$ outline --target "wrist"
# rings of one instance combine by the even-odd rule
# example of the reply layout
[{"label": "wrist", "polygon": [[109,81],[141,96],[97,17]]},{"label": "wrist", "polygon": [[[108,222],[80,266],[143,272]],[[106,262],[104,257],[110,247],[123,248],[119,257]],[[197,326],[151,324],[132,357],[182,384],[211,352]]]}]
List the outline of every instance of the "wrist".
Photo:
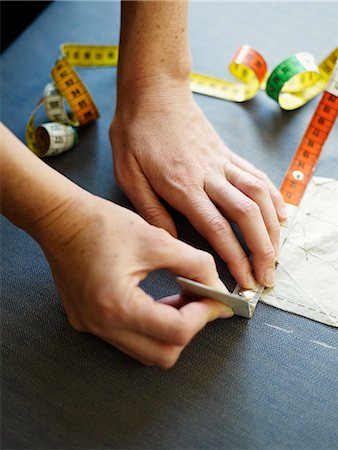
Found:
[{"label": "wrist", "polygon": [[[11,133],[5,126],[1,125],[1,144],[0,148],[2,173],[1,188],[1,211],[12,223],[21,228],[29,234],[43,246],[50,241],[57,240],[59,236],[59,229],[67,230],[67,216],[71,217],[74,211],[84,204],[89,202],[93,196],[47,165],[29,151],[26,146]],[[77,230],[74,222],[70,229]]]},{"label": "wrist", "polygon": [[26,231],[36,240],[46,253],[53,253],[58,249],[62,249],[67,245],[80,233],[81,229],[85,227],[91,217],[94,203],[94,196],[78,187],[74,185],[74,189],[69,194],[63,198],[43,215],[34,221]]},{"label": "wrist", "polygon": [[177,79],[167,75],[162,74],[158,76],[151,76],[133,83],[118,90],[115,114],[115,118],[117,117],[130,120],[142,114],[143,117],[149,113],[169,112],[180,108],[188,103],[193,101],[189,78],[183,79]]},{"label": "wrist", "polygon": [[144,86],[148,86],[153,83],[157,84],[169,82],[176,83],[181,83],[188,82],[192,69],[192,60],[190,52],[186,49],[181,51],[177,48],[177,54],[168,55],[159,51],[148,49],[144,55],[139,51],[136,55],[130,52],[121,50],[121,56],[119,61],[117,85],[118,91],[123,91]]},{"label": "wrist", "polygon": [[189,78],[192,68],[192,61],[189,47],[187,23],[188,19],[188,5],[186,1],[175,2],[149,2],[137,1],[133,2],[123,1],[122,6],[120,44],[117,86],[118,102],[122,99],[128,101],[131,96],[142,100],[147,100],[153,96],[161,97],[161,93],[172,86],[189,86]]}]

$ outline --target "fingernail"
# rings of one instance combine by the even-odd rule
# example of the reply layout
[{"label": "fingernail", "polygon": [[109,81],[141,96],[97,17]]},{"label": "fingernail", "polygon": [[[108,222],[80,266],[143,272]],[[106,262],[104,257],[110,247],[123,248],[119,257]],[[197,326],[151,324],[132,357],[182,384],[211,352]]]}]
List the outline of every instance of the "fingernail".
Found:
[{"label": "fingernail", "polygon": [[257,283],[253,276],[251,272],[249,272],[248,274],[247,272],[246,283],[245,288],[255,290],[257,287]]},{"label": "fingernail", "polygon": [[229,307],[225,307],[220,313],[219,318],[229,318],[233,316],[234,314],[233,310]]},{"label": "fingernail", "polygon": [[273,287],[275,284],[275,270],[272,268],[267,268],[264,273],[263,279],[265,287]]}]

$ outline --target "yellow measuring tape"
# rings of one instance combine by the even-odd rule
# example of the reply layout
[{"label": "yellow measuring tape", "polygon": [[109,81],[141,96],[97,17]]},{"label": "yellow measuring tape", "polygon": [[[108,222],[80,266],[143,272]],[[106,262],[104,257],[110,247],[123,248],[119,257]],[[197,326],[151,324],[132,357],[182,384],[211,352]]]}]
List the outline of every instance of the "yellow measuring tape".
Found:
[{"label": "yellow measuring tape", "polygon": [[[26,138],[27,144],[32,151],[39,156],[47,156],[59,154],[72,148],[77,143],[77,133],[75,127],[84,125],[98,118],[99,112],[91,95],[74,68],[115,67],[118,63],[118,46],[77,44],[69,43],[61,45],[60,50],[61,54],[51,72],[52,82],[46,85],[43,96],[29,118],[26,129]],[[257,51],[245,44],[237,50],[229,65],[229,71],[239,81],[229,81],[205,75],[192,73],[190,77],[191,88],[194,92],[236,102],[243,102],[251,99],[257,94],[258,90],[263,90],[285,110],[291,110],[299,108],[323,91],[329,79],[338,56],[338,48],[333,51],[317,66],[313,56],[308,53],[297,53],[278,64],[270,74],[268,70],[266,61]],[[49,122],[36,127],[35,122],[37,111],[43,104]],[[65,100],[70,109],[70,113],[66,111]]]}]

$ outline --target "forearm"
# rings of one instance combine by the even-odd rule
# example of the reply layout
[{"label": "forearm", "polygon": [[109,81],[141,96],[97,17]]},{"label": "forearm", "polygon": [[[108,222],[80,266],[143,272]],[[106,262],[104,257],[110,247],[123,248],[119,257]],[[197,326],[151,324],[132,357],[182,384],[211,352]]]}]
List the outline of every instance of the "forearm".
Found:
[{"label": "forearm", "polygon": [[13,223],[27,232],[34,238],[42,242],[53,234],[57,236],[57,225],[58,219],[70,206],[76,199],[81,197],[85,192],[58,172],[48,166],[31,153],[23,143],[18,139],[4,126],[0,123],[1,131],[1,141],[0,145],[1,161],[1,212]]},{"label": "forearm", "polygon": [[189,48],[187,23],[188,19],[188,3],[184,1],[122,1],[120,47],[120,52],[118,72],[118,95],[123,94],[127,91],[140,87],[141,89],[156,84],[188,80],[191,69],[191,57]]}]

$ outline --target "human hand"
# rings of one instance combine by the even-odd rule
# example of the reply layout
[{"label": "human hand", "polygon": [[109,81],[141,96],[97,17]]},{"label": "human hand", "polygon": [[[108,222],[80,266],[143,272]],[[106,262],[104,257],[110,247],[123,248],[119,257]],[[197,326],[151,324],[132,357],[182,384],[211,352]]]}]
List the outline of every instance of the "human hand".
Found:
[{"label": "human hand", "polygon": [[208,322],[220,317],[232,317],[232,310],[218,302],[208,299],[192,302],[179,295],[155,301],[137,285],[151,271],[160,268],[166,268],[180,275],[216,287],[224,287],[218,276],[214,261],[211,255],[196,249],[174,238],[165,231],[150,225],[133,212],[79,190],[74,201],[62,206],[62,211],[54,210],[35,224],[35,237],[41,245],[47,257],[69,321],[76,330],[91,333],[108,342],[127,354],[148,365],[154,364],[167,369],[175,363],[184,348],[198,331]]},{"label": "human hand", "polygon": [[220,255],[239,284],[246,288],[254,288],[256,283],[249,262],[228,221],[237,223],[251,252],[255,278],[262,286],[273,286],[275,278],[275,262],[278,255],[280,227],[279,221],[287,219],[281,194],[265,174],[231,151],[223,142],[194,101],[187,80],[158,80],[156,76],[137,81],[136,86],[126,87],[120,95],[110,134],[113,150],[115,173],[118,184],[130,199],[140,214],[150,223],[167,230],[175,237],[176,229],[173,221],[161,202],[161,198],[186,216],[192,224],[210,243]]}]

